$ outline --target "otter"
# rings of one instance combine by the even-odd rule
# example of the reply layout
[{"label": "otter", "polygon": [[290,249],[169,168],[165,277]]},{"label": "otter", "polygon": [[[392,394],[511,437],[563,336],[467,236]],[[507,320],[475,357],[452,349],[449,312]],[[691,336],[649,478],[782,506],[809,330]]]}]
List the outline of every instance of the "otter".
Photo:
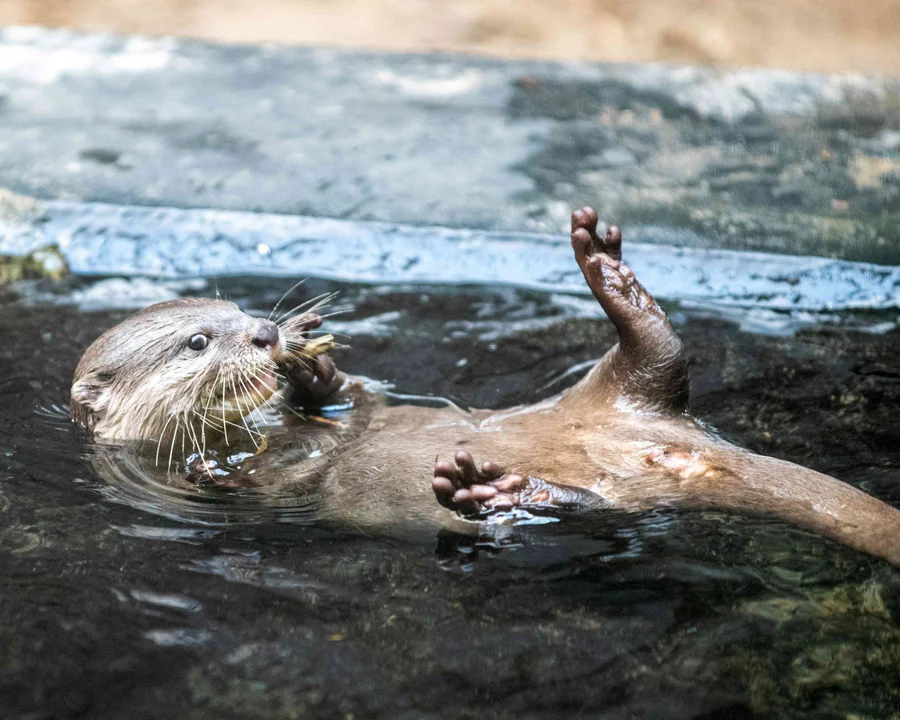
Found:
[{"label": "otter", "polygon": [[[354,406],[346,421],[315,426],[314,432],[328,440],[322,452],[264,452],[250,459],[254,486],[289,488],[321,497],[327,516],[365,528],[440,527],[469,532],[491,514],[518,509],[544,513],[607,509],[638,511],[661,506],[708,508],[777,517],[900,565],[900,511],[832,477],[780,460],[756,454],[726,442],[690,415],[688,362],[685,349],[662,308],[621,260],[622,236],[617,226],[598,234],[598,214],[587,206],[572,213],[571,245],[588,287],[618,331],[618,341],[576,386],[536,404],[496,411],[395,404],[364,379],[343,375],[327,354],[303,353],[322,320],[312,311],[279,324],[245,315],[236,305],[218,300],[185,299],[150,306],[104,334],[88,348],[76,370],[71,397],[71,416],[103,440],[148,442],[172,456],[177,440],[202,455],[207,443],[234,438],[248,412],[279,397],[300,409],[340,403]],[[307,432],[309,423],[294,421],[296,433]],[[276,379],[287,380],[278,391]]]}]

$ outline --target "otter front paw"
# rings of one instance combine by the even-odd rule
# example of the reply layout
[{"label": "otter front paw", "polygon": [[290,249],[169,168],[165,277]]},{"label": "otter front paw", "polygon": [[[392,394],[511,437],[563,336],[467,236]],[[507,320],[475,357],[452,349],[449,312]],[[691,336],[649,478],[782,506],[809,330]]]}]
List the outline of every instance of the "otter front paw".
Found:
[{"label": "otter front paw", "polygon": [[298,360],[281,366],[293,389],[292,400],[301,405],[320,405],[339,389],[343,383],[345,377],[337,368],[329,355],[321,355],[312,359]]},{"label": "otter front paw", "polygon": [[472,456],[467,451],[461,451],[456,454],[454,461],[436,460],[432,487],[439,503],[465,517],[475,516],[492,511],[507,510],[522,506],[538,506],[550,504],[553,498],[549,486],[541,481],[519,474],[508,473],[495,463],[485,462],[478,469]]},{"label": "otter front paw", "polygon": [[281,329],[285,347],[277,361],[279,370],[283,373],[291,384],[293,389],[293,400],[302,405],[319,405],[335,392],[343,384],[344,376],[336,367],[330,355],[324,354],[311,357],[304,354],[304,348],[314,341],[308,337],[309,331],[318,329],[322,323],[322,318],[314,313],[307,313],[303,315],[292,318],[282,324]]}]

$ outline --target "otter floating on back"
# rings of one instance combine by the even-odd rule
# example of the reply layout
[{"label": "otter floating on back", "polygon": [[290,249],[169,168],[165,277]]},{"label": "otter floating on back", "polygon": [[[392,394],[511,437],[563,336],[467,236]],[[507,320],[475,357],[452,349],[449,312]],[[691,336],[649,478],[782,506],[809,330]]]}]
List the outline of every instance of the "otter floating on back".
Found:
[{"label": "otter floating on back", "polygon": [[[152,305],[105,333],[88,348],[75,373],[70,414],[100,439],[146,441],[173,453],[178,433],[187,447],[202,448],[208,437],[239,433],[243,416],[273,398],[277,376],[285,377],[302,403],[310,405],[354,398],[357,419],[321,458],[295,466],[274,464],[255,476],[259,482],[321,493],[333,517],[367,527],[439,525],[459,529],[490,513],[512,508],[640,510],[662,505],[720,508],[743,513],[770,514],[900,565],[900,511],[834,478],[782,461],[750,453],[710,434],[689,416],[687,356],[665,313],[621,261],[621,235],[616,227],[598,236],[596,211],[586,208],[573,212],[571,240],[576,259],[593,294],[618,330],[619,340],[583,380],[566,392],[532,406],[496,411],[391,406],[359,380],[342,375],[323,352],[329,345],[307,340],[306,332],[319,326],[322,320],[310,313],[279,325],[245,315],[236,305],[224,301],[187,299]],[[473,455],[488,461],[476,464]]]}]

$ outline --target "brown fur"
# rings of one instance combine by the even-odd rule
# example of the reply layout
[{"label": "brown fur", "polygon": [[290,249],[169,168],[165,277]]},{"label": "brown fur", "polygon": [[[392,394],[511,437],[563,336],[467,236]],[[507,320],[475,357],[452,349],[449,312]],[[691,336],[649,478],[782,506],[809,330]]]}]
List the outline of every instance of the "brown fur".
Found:
[{"label": "brown fur", "polygon": [[[836,479],[791,464],[742,450],[707,432],[689,416],[687,363],[683,347],[664,313],[620,259],[621,236],[614,227],[602,238],[596,234],[597,215],[587,207],[573,215],[572,245],[588,284],[619,332],[620,340],[582,381],[565,393],[531,406],[493,412],[389,406],[360,380],[311,372],[309,366],[280,362],[307,400],[316,399],[316,383],[356,401],[350,427],[334,430],[335,441],[319,458],[296,463],[261,456],[255,477],[274,487],[292,486],[324,497],[324,515],[367,529],[395,531],[443,525],[467,530],[477,526],[460,518],[511,506],[579,505],[634,510],[670,505],[771,514],[900,565],[900,512]],[[220,336],[231,338],[220,346],[219,364],[245,350],[243,315],[232,305],[211,301],[180,301],[147,309],[104,335],[85,353],[73,387],[73,417],[110,437],[148,439],[179,400],[178,388],[195,382],[202,388],[187,395],[196,403],[212,369],[194,375],[176,352],[165,345],[173,332],[180,342],[205,323]],[[491,462],[478,468],[469,454]],[[433,464],[435,456],[454,459]]]},{"label": "brown fur", "polygon": [[[218,300],[190,298],[156,304],[141,311],[106,332],[89,347],[76,368],[71,394],[71,416],[90,429],[96,438],[109,441],[136,440],[164,442],[185,429],[190,437],[190,446],[197,445],[207,432],[221,432],[269,397],[275,383],[250,382],[276,367],[272,350],[253,344],[260,332],[275,325],[248,316],[232,303]],[[210,338],[208,347],[199,351],[191,350],[186,343],[197,334]]]}]

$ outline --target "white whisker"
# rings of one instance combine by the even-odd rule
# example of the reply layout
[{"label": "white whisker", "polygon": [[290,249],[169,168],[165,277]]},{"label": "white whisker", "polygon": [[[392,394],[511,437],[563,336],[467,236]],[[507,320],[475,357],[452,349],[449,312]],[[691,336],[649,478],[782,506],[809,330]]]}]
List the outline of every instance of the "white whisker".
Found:
[{"label": "white whisker", "polygon": [[176,415],[173,414],[169,416],[160,432],[159,437],[157,441],[157,446],[155,460],[155,467],[159,467],[159,455],[160,451],[161,443],[164,437],[166,429],[171,421]]},{"label": "white whisker", "polygon": [[[225,378],[226,377],[222,376],[222,415],[223,429],[225,445],[228,446],[228,440],[225,413],[226,395],[227,397]],[[221,367],[219,373],[221,376]]]},{"label": "white whisker", "polygon": [[177,416],[173,415],[176,421],[175,427],[173,431],[172,440],[170,447],[170,451],[168,459],[167,470],[167,475],[171,473],[171,469],[175,443],[177,437],[179,426],[179,420]]},{"label": "white whisker", "polygon": [[282,323],[287,321],[288,317],[299,310],[304,309],[308,313],[314,312],[316,309],[321,307],[339,294],[339,290],[329,293],[323,293],[299,304],[287,311],[283,312],[275,322],[280,326]]},{"label": "white whisker", "polygon": [[305,278],[294,284],[291,288],[284,293],[279,300],[275,305],[267,316],[267,320],[271,320],[272,316],[278,309],[283,301],[295,290],[306,282],[307,278]]},{"label": "white whisker", "polygon": [[250,429],[246,422],[246,420],[243,416],[244,412],[236,386],[234,376],[232,373],[231,380],[234,395],[241,421],[242,422],[256,449],[259,450],[259,444],[257,443],[253,433]]},{"label": "white whisker", "polygon": [[[255,405],[250,411],[251,420],[254,424],[257,432],[261,438],[263,434],[258,430],[259,424],[256,420],[252,418],[252,415],[255,411],[260,417],[264,424],[265,418],[259,408],[267,402],[257,390],[256,395],[262,400],[261,404]],[[251,397],[255,388],[251,382],[244,383],[247,378],[243,370],[238,380],[246,396]]]}]

